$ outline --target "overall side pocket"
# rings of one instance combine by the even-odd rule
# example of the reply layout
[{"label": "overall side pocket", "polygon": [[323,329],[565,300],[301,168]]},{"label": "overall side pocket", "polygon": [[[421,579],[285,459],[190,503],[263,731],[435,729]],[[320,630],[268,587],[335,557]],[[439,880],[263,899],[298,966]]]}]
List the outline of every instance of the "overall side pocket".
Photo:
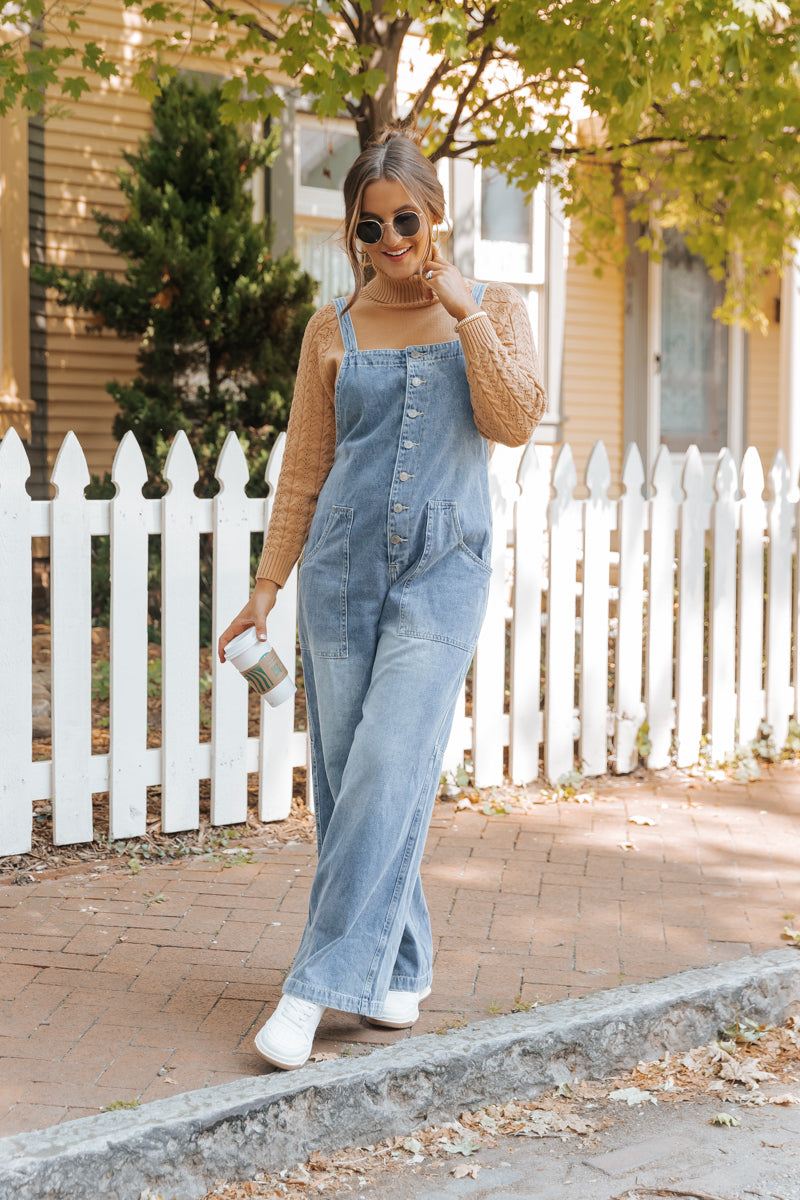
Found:
[{"label": "overall side pocket", "polygon": [[327,658],[343,658],[348,656],[347,614],[347,596],[350,562],[350,539],[353,517],[353,509],[333,505],[320,536],[302,558],[299,570],[299,622],[301,646],[315,656]]},{"label": "overall side pocket", "polygon": [[404,584],[400,607],[398,632],[403,636],[448,643],[468,651],[473,651],[485,615],[491,566],[466,545],[463,538],[455,501],[434,500],[428,502],[424,551],[419,562]]}]

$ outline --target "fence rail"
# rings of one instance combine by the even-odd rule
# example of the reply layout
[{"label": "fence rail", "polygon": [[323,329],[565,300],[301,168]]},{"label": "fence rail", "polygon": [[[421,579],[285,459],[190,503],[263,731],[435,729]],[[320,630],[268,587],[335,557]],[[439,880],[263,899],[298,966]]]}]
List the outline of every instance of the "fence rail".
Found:
[{"label": "fence rail", "polygon": [[[477,787],[500,783],[506,773],[516,782],[634,769],[644,744],[638,733],[648,721],[648,766],[692,765],[708,742],[713,761],[756,738],[765,718],[780,748],[800,705],[797,502],[785,459],[779,450],[766,479],[756,450],[748,449],[739,472],[727,450],[718,457],[713,496],[706,495],[700,454],[688,450],[679,481],[666,448],[661,449],[645,499],[645,476],[636,446],[627,449],[618,499],[614,497],[606,448],[598,442],[588,463],[581,497],[570,447],[563,445],[551,470],[532,445],[519,460],[495,455],[491,484],[496,530],[490,600],[470,683],[456,718],[444,765],[451,770],[468,757]],[[290,812],[293,768],[307,765],[306,733],[295,728],[292,706],[262,707],[259,737],[248,736],[247,687],[237,672],[212,659],[211,741],[200,742],[198,643],[201,534],[213,537],[212,636],[241,606],[249,591],[250,537],[265,530],[284,446],[280,438],[268,463],[269,497],[262,501],[246,497],[246,459],[236,436],[229,434],[217,465],[218,494],[211,500],[195,497],[198,468],[185,434],[177,435],[164,466],[168,491],[162,499],[144,499],[145,461],[132,433],[121,442],[113,465],[114,499],[87,501],[88,468],[76,436],[67,434],[52,471],[53,499],[33,502],[25,489],[31,467],[19,437],[11,430],[0,447],[0,856],[30,850],[33,802],[51,800],[56,844],[89,841],[93,836],[93,794],[108,792],[110,838],[134,838],[146,833],[147,787],[160,787],[162,830],[170,833],[199,827],[199,782],[210,779],[211,823],[239,823],[247,819],[247,773],[259,771],[259,817],[276,821]],[[32,762],[32,537],[49,538],[52,726],[50,760]],[[91,541],[104,535],[110,539],[109,751],[92,753]],[[160,747],[147,748],[148,538],[161,543],[162,721]],[[293,572],[270,618],[270,636],[285,663],[295,662],[297,576]]]}]

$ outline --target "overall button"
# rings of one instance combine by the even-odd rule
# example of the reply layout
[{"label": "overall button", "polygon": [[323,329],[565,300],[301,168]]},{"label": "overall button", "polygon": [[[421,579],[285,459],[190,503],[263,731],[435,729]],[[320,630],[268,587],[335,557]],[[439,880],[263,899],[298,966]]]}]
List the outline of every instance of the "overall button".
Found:
[{"label": "overall button", "polygon": [[406,449],[411,449],[418,445],[418,443],[415,443],[409,440],[405,440],[403,443],[403,447]]},{"label": "overall button", "polygon": [[421,352],[418,350],[414,350],[410,352],[410,356],[413,360],[421,357]]},{"label": "overall button", "polygon": [[413,477],[409,473],[405,472],[400,472],[399,479],[404,482],[408,480]]},{"label": "overall button", "polygon": [[393,507],[393,511],[397,514],[403,512],[405,506],[397,502]]},{"label": "overall button", "polygon": [[407,414],[409,418],[415,418],[424,414],[419,410],[414,409],[410,409]]},{"label": "overall button", "polygon": [[395,534],[391,536],[390,540],[393,545],[398,545],[403,539],[399,535]]},{"label": "overall button", "polygon": [[417,387],[421,385],[423,381],[420,377],[414,376],[411,380],[412,386]]}]

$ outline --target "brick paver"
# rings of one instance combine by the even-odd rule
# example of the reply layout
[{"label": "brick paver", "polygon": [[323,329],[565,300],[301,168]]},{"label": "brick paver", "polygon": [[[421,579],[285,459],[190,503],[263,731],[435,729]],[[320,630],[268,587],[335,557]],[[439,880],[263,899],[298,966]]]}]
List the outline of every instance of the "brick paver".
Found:
[{"label": "brick paver", "polygon": [[[428,1033],[511,1010],[515,1004],[545,1003],[775,948],[794,913],[800,929],[800,764],[774,766],[755,784],[706,783],[673,772],[599,781],[592,803],[543,803],[500,815],[438,803],[426,849],[424,877],[437,947],[434,987],[413,1034]],[[239,1078],[269,1069],[251,1048],[253,1035],[275,1004],[301,933],[314,864],[312,843],[254,844],[253,862],[232,864],[225,855],[145,867],[135,876],[115,861],[21,885],[0,884],[0,1137],[96,1112],[115,1101],[150,1100]],[[412,1033],[376,1030],[354,1015],[328,1011],[320,1028],[316,1052],[359,1054]]]}]

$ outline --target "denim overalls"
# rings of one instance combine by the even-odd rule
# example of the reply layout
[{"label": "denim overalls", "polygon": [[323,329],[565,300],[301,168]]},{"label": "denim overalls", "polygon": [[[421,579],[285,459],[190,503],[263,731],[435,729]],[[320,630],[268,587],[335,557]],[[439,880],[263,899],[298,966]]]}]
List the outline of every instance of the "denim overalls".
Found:
[{"label": "denim overalls", "polygon": [[[488,485],[488,445],[475,426],[460,341],[401,349],[359,351],[344,297],[335,302],[345,351],[335,389],[336,445],[333,465],[320,494],[299,571],[299,624],[309,724],[319,854],[306,929],[283,992],[341,1010],[378,1017],[388,989],[420,992],[432,982],[432,936],[418,871],[454,710],[485,613],[491,558],[491,512]],[[479,284],[471,294],[479,304],[486,285]]]}]

